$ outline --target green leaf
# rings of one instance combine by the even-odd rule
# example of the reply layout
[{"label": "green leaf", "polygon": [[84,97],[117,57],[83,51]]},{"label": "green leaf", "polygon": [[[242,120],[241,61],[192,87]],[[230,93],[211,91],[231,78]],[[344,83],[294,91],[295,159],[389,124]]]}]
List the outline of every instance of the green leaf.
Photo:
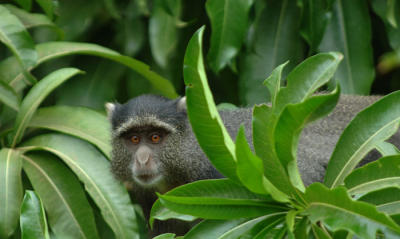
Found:
[{"label": "green leaf", "polygon": [[388,187],[393,187],[395,186],[400,187],[400,154],[395,156],[390,156],[382,158],[376,161],[370,163],[362,167],[355,170],[345,178],[344,182],[346,187],[351,195],[364,194],[381,189]]},{"label": "green leaf", "polygon": [[117,182],[109,170],[110,165],[107,159],[95,148],[91,144],[76,138],[70,136],[55,134],[48,134],[35,137],[24,143],[21,150],[46,150],[56,155],[64,161],[84,184],[85,188],[100,210],[104,219],[113,230],[117,238],[136,238],[138,229],[134,211],[128,193],[121,183]]},{"label": "green leaf", "polygon": [[314,238],[321,239],[332,239],[332,238],[327,231],[324,230],[318,226],[314,224],[311,226],[313,234],[316,237]]},{"label": "green leaf", "polygon": [[223,235],[224,235],[224,233],[229,231],[239,225],[240,225],[248,220],[249,219],[245,219],[241,218],[242,219],[228,220],[205,220],[199,223],[195,226],[186,234],[184,238],[187,239],[193,239],[214,238],[218,238]]},{"label": "green leaf", "polygon": [[12,149],[4,148],[0,150],[0,238],[7,238],[11,236],[14,232],[17,226],[20,213],[20,207],[22,200],[23,195],[22,188],[21,175],[22,161],[19,152]]},{"label": "green leaf", "polygon": [[395,215],[400,214],[400,189],[397,187],[388,187],[390,188],[386,188],[369,193],[365,195],[357,200],[362,201],[370,203],[376,205],[376,206],[379,211],[387,213],[389,215]]},{"label": "green leaf", "polygon": [[152,238],[154,239],[173,239],[175,238],[175,234],[171,233],[165,233],[158,236]]},{"label": "green leaf", "polygon": [[254,34],[249,35],[250,39],[245,55],[242,56],[239,63],[239,94],[242,105],[252,105],[266,102],[270,97],[262,84],[268,75],[272,72],[275,67],[289,60],[286,70],[290,70],[303,59],[304,51],[304,44],[299,33],[300,27],[300,10],[295,1],[291,0],[283,0],[281,1],[257,1],[260,2],[265,2],[267,6],[260,10],[260,14],[256,17],[255,22],[251,28],[254,28]]},{"label": "green leaf", "polygon": [[330,9],[331,7],[331,2],[328,0],[307,0],[302,2],[302,7],[303,13],[302,11],[301,28],[300,33],[301,35],[310,47],[309,52],[311,54],[317,51],[318,47],[322,40],[325,32],[325,30],[331,15]]},{"label": "green leaf", "polygon": [[35,192],[30,190],[26,190],[21,208],[20,226],[21,228],[21,237],[24,239],[50,239],[46,217],[42,201]]},{"label": "green leaf", "polygon": [[400,154],[400,150],[394,145],[388,142],[383,141],[383,142],[378,143],[376,146],[376,148],[382,156],[387,156]]},{"label": "green leaf", "polygon": [[[57,236],[62,237],[67,235],[76,238],[99,238],[95,223],[93,211],[77,178],[58,158],[50,154],[30,154],[23,156],[24,160],[24,169],[33,187],[42,200],[48,214],[50,226]],[[41,227],[37,229],[41,233]]]},{"label": "green leaf", "polygon": [[287,78],[287,86],[279,91],[277,98],[277,104],[274,109],[276,114],[280,114],[285,106],[288,104],[300,103],[310,96],[319,88],[328,82],[334,74],[339,64],[343,57],[340,53],[334,52],[328,53],[321,53],[308,58],[291,71]]},{"label": "green leaf", "polygon": [[340,93],[340,89],[338,88],[330,94],[314,96],[300,103],[287,105],[281,114],[277,122],[274,135],[275,140],[276,153],[284,167],[288,170],[288,174],[291,181],[299,190],[304,192],[305,188],[300,176],[297,165],[297,147],[302,129],[309,123],[328,114],[335,106],[339,99]]},{"label": "green leaf", "polygon": [[377,0],[372,0],[371,3],[372,9],[382,20],[385,24],[386,33],[389,40],[389,43],[392,49],[398,51],[400,46],[400,33],[395,17],[399,18],[400,4],[398,1],[392,0],[383,1]]},{"label": "green leaf", "polygon": [[26,28],[43,27],[49,27],[53,29],[57,34],[59,38],[63,38],[63,31],[46,16],[46,15],[34,13],[30,13],[26,11],[16,7],[15,6],[6,4],[7,5],[2,5],[5,7],[13,14],[17,17],[18,17],[21,22]]},{"label": "green leaf", "polygon": [[40,108],[35,114],[29,123],[28,127],[44,128],[49,129],[78,137],[87,141],[95,145],[110,159],[111,148],[110,141],[110,124],[105,115],[88,108],[57,105],[52,107]]},{"label": "green leaf", "polygon": [[291,195],[295,193],[285,169],[280,162],[276,154],[271,132],[273,132],[272,113],[272,109],[266,105],[256,105],[253,110],[253,142],[256,155],[262,159],[264,167],[264,174],[267,179],[277,188],[287,195]]},{"label": "green leaf", "polygon": [[382,213],[378,212],[373,205],[361,202],[352,201],[348,195],[344,187],[339,187],[331,190],[319,183],[314,183],[308,187],[305,194],[305,198],[309,204],[305,211],[308,215],[309,219],[314,223],[320,221],[329,227],[333,231],[344,229],[349,231],[362,238],[369,239],[375,239],[377,230],[385,233],[386,238],[398,238],[400,235],[400,226],[395,223],[391,218]]},{"label": "green leaf", "polygon": [[179,213],[191,215],[207,219],[232,219],[244,217],[255,217],[284,211],[288,210],[284,205],[276,203],[269,197],[257,195],[249,191],[245,188],[228,179],[219,179],[215,180],[203,180],[181,186],[170,191],[164,195],[159,195],[160,201],[163,205],[170,209]]},{"label": "green leaf", "polygon": [[276,103],[276,98],[280,89],[281,85],[281,80],[282,72],[284,68],[288,63],[288,61],[280,65],[274,69],[269,77],[265,80],[263,84],[267,87],[271,96],[271,105],[275,105]]},{"label": "green leaf", "polygon": [[214,72],[218,72],[234,59],[241,48],[248,26],[248,14],[253,1],[251,0],[208,0],[206,3],[206,10],[211,22],[211,31],[210,49],[207,56],[211,67]]},{"label": "green leaf", "polygon": [[253,238],[261,231],[267,227],[272,227],[276,225],[278,220],[280,223],[280,219],[282,219],[283,215],[279,215],[279,213],[276,215],[270,215],[264,216],[250,220],[239,225],[227,231],[219,237],[217,238],[221,239],[240,238]]},{"label": "green leaf", "polygon": [[0,23],[0,41],[2,42],[10,49],[17,59],[18,63],[22,66],[23,70],[23,74],[27,77],[30,83],[35,83],[34,78],[29,74],[28,70],[37,63],[38,57],[33,40],[22,24],[8,9],[1,5],[0,6],[0,17],[2,20]]},{"label": "green leaf", "polygon": [[55,71],[51,73],[44,78],[33,87],[30,90],[23,100],[15,122],[14,130],[13,135],[12,147],[15,147],[21,140],[23,136],[25,130],[28,125],[30,120],[38,107],[45,98],[49,94],[57,87],[73,76],[82,72],[75,68],[64,68]]},{"label": "green leaf", "polygon": [[[37,63],[34,67],[46,61],[54,59],[59,57],[76,54],[92,55],[112,60],[128,67],[147,79],[153,86],[156,91],[165,96],[171,98],[177,97],[177,94],[170,82],[156,73],[150,70],[150,67],[142,62],[130,57],[122,55],[117,52],[99,45],[87,43],[69,42],[45,42],[47,43],[38,44],[36,47],[39,57]],[[16,71],[11,74],[10,72],[4,73],[0,73],[0,78],[2,78],[17,91],[23,88],[20,84],[23,77],[20,72]],[[8,69],[12,63],[10,60],[7,65],[0,64],[0,72],[4,69]],[[6,74],[8,75],[1,75]]]},{"label": "green leaf", "polygon": [[400,90],[384,97],[372,105],[363,110],[354,118],[343,132],[339,140],[328,164],[324,181],[327,186],[332,188],[342,184],[345,178],[357,165],[364,157],[367,153],[375,147],[375,145],[387,139],[397,131],[400,119],[400,109],[398,106],[398,102],[400,102]]},{"label": "green leaf", "polygon": [[239,130],[236,141],[236,147],[237,169],[237,174],[242,184],[248,188],[252,192],[260,194],[270,194],[276,200],[282,202],[288,202],[287,196],[280,191],[273,185],[267,180],[263,173],[263,167],[262,160],[252,153],[251,149],[247,142],[243,125]]},{"label": "green leaf", "polygon": [[333,11],[332,18],[328,26],[320,47],[320,51],[338,51],[343,53],[344,57],[343,63],[339,67],[335,77],[340,84],[344,94],[361,94],[365,95],[369,94],[372,82],[375,74],[373,62],[373,56],[371,40],[371,29],[370,16],[368,10],[368,2],[361,0],[345,1],[347,0],[336,0],[333,5]]},{"label": "green leaf", "polygon": [[36,1],[40,7],[41,7],[51,21],[53,19],[54,7],[55,3],[51,0],[36,0]]},{"label": "green leaf", "polygon": [[13,0],[16,2],[27,11],[30,11],[32,6],[32,0]]},{"label": "green leaf", "polygon": [[195,33],[189,42],[184,59],[184,79],[186,87],[187,107],[188,116],[199,144],[216,169],[228,178],[238,181],[236,173],[235,145],[223,124],[217,110],[210,90],[208,84],[204,67],[202,51],[202,37],[204,30],[204,26]]},{"label": "green leaf", "polygon": [[153,205],[151,209],[150,217],[149,222],[151,228],[153,227],[154,219],[160,220],[165,221],[163,220],[173,219],[177,219],[185,221],[193,221],[197,219],[198,218],[190,215],[182,214],[181,214],[171,210],[165,207],[161,204],[160,200],[157,200]]},{"label": "green leaf", "polygon": [[114,0],[104,0],[105,7],[107,8],[108,12],[110,15],[111,16],[116,19],[121,19],[121,17],[116,6],[115,5]]},{"label": "green leaf", "polygon": [[[170,59],[171,55],[175,53],[178,45],[179,39],[179,33],[177,24],[176,24],[179,19],[182,7],[181,0],[171,0],[167,1],[163,0],[155,0],[153,4],[153,9],[151,17],[149,21],[149,38],[151,50],[154,59],[162,68],[166,68]],[[167,4],[167,8],[171,10],[172,15],[165,11],[165,7],[162,6]]]},{"label": "green leaf", "polygon": [[14,89],[9,86],[2,81],[0,79],[0,101],[4,103],[6,105],[19,112],[20,100]]}]

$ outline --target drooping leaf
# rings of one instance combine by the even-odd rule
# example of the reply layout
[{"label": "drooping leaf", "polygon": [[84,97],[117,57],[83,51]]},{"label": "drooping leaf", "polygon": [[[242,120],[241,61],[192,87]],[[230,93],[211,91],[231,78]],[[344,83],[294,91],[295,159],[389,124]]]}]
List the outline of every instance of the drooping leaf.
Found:
[{"label": "drooping leaf", "polygon": [[354,118],[343,132],[333,152],[330,160],[328,164],[324,181],[327,186],[332,188],[342,184],[346,176],[351,172],[367,153],[375,147],[375,145],[387,139],[397,131],[400,119],[400,109],[397,104],[400,102],[400,90],[384,97],[372,105],[363,110]]},{"label": "drooping leaf", "polygon": [[248,14],[253,1],[251,0],[208,0],[206,3],[206,10],[211,22],[211,45],[207,58],[210,65],[214,72],[218,72],[228,64],[237,54],[241,48],[248,26]]},{"label": "drooping leaf", "polygon": [[2,20],[0,23],[0,41],[4,43],[14,54],[18,62],[23,68],[23,74],[28,78],[28,82],[35,83],[34,79],[28,72],[29,69],[36,64],[38,59],[38,55],[35,49],[34,43],[31,37],[17,17],[10,13],[8,9],[0,5],[0,17]]},{"label": "drooping leaf", "polygon": [[19,110],[20,102],[20,100],[14,89],[13,89],[2,81],[0,81],[0,101],[6,105],[17,111]]},{"label": "drooping leaf", "polygon": [[204,67],[202,51],[202,37],[204,30],[204,26],[194,34],[189,43],[186,52],[184,60],[184,79],[186,87],[187,107],[188,116],[199,144],[217,170],[227,177],[234,180],[238,180],[236,173],[235,145],[223,124],[217,110],[210,90],[208,84]]},{"label": "drooping leaf", "polygon": [[284,205],[274,202],[270,197],[258,195],[250,192],[244,187],[239,185],[228,179],[217,179],[215,180],[203,180],[181,186],[170,191],[163,195],[159,195],[160,201],[163,205],[170,209],[179,213],[187,214],[207,219],[230,219],[262,216],[276,213],[288,210]]},{"label": "drooping leaf", "polygon": [[247,221],[249,219],[245,219],[241,218],[243,219],[227,220],[205,220],[199,223],[195,226],[185,235],[185,239],[201,239],[209,237],[210,238],[218,238],[226,232]]},{"label": "drooping leaf", "polygon": [[[55,95],[56,104],[61,105],[81,106],[90,108],[101,111],[104,111],[104,102],[113,102],[117,98],[122,77],[127,68],[119,64],[114,63],[104,59],[94,58],[95,59],[90,59],[85,62],[86,66],[82,66],[82,68],[87,74],[75,78],[68,82],[68,84],[62,85],[57,91]],[[134,81],[136,87],[136,78]]]},{"label": "drooping leaf", "polygon": [[155,219],[165,221],[163,220],[173,219],[177,219],[185,221],[193,221],[197,219],[198,218],[191,215],[181,214],[171,210],[167,208],[161,204],[160,200],[157,200],[153,205],[151,209],[150,217],[149,221],[150,227],[153,227],[154,221]]},{"label": "drooping leaf", "polygon": [[173,239],[175,238],[175,234],[171,233],[166,233],[162,234],[153,238],[154,239]]},{"label": "drooping leaf", "polygon": [[36,110],[44,99],[49,94],[58,86],[76,74],[81,73],[79,69],[73,68],[64,68],[55,71],[51,73],[44,78],[33,87],[30,90],[22,102],[15,123],[13,135],[13,140],[11,144],[13,148],[20,142],[23,136],[25,130],[29,122]]},{"label": "drooping leaf", "polygon": [[35,192],[30,190],[26,190],[21,208],[20,226],[21,230],[21,238],[26,239],[50,239],[48,228],[48,226],[43,204],[41,200]]},{"label": "drooping leaf", "polygon": [[104,219],[115,233],[116,237],[121,238],[137,238],[137,224],[134,211],[128,193],[121,183],[117,182],[109,170],[109,163],[105,157],[94,147],[88,143],[74,137],[56,134],[48,134],[35,137],[24,143],[21,148],[23,150],[46,150],[56,155],[64,161],[84,184],[85,188],[100,210]]},{"label": "drooping leaf", "polygon": [[361,94],[365,95],[369,94],[372,83],[375,75],[373,63],[373,57],[371,41],[371,28],[370,17],[368,11],[368,3],[363,0],[345,1],[347,0],[338,0],[333,3],[333,12],[331,20],[327,27],[326,32],[320,46],[320,51],[335,51],[342,52],[344,56],[343,64],[340,65],[334,79],[340,82],[341,87],[343,94]]},{"label": "drooping leaf", "polygon": [[[149,37],[151,52],[153,56],[155,61],[163,68],[167,67],[168,62],[171,56],[176,50],[177,45],[179,40],[179,30],[177,24],[176,24],[179,19],[182,7],[181,0],[155,0],[151,17],[149,21]],[[170,13],[166,12],[166,6],[170,11]]]},{"label": "drooping leaf", "polygon": [[[50,154],[30,154],[23,156],[24,160],[24,169],[33,187],[41,198],[48,214],[50,226],[56,235],[60,237],[69,235],[74,238],[99,238],[95,223],[93,212],[88,202],[83,189],[75,175],[56,157]],[[43,232],[44,228],[38,227],[36,233]]]},{"label": "drooping leaf", "polygon": [[357,200],[362,201],[370,203],[376,205],[378,210],[386,213],[389,215],[395,215],[400,214],[400,189],[397,187],[388,187],[390,188],[385,188],[380,190],[374,191],[365,195]]},{"label": "drooping leaf", "polygon": [[105,115],[97,112],[88,108],[78,107],[74,107],[58,105],[52,107],[40,108],[29,122],[28,127],[46,128],[75,136],[85,140],[95,145],[110,159],[111,148],[110,141],[110,125]]},{"label": "drooping leaf", "polygon": [[340,94],[340,90],[336,89],[332,94],[314,96],[300,103],[292,105],[287,105],[279,117],[275,130],[274,137],[276,139],[275,144],[277,155],[284,167],[288,169],[288,174],[293,185],[295,185],[299,190],[304,191],[305,188],[300,176],[297,165],[297,149],[298,143],[302,129],[309,123],[328,114],[335,106],[339,99]]},{"label": "drooping leaf", "polygon": [[43,27],[49,27],[55,30],[55,31],[58,35],[59,39],[63,37],[63,33],[61,29],[52,22],[46,15],[34,13],[30,13],[14,6],[10,5],[6,4],[8,5],[2,5],[5,7],[13,14],[17,17],[26,28]]},{"label": "drooping leaf", "polygon": [[20,207],[22,200],[23,195],[22,188],[21,175],[22,161],[20,157],[20,153],[18,151],[11,149],[4,148],[0,150],[0,238],[7,238],[11,236],[14,232],[18,224],[19,217],[20,213]]},{"label": "drooping leaf", "polygon": [[375,239],[377,230],[385,233],[386,238],[396,238],[400,236],[400,226],[395,223],[391,218],[384,214],[377,211],[374,206],[363,202],[352,201],[348,195],[344,187],[339,187],[331,190],[319,183],[314,183],[308,187],[305,194],[305,198],[308,202],[308,206],[305,211],[308,215],[308,218],[314,223],[320,221],[325,224],[334,231],[342,229],[349,231],[362,238],[369,239]]},{"label": "drooping leaf", "polygon": [[385,188],[395,186],[400,187],[400,155],[395,155],[382,158],[376,161],[370,163],[362,167],[355,170],[345,178],[344,182],[346,187],[351,195],[363,194]]},{"label": "drooping leaf", "polygon": [[325,30],[331,15],[330,13],[331,3],[333,1],[325,0],[309,0],[305,1],[301,1],[302,5],[302,10],[301,28],[300,32],[301,36],[305,39],[310,48],[309,49],[309,53],[313,53],[317,51],[318,47],[321,42],[325,32]]},{"label": "drooping leaf", "polygon": [[[130,57],[122,55],[117,52],[99,45],[87,43],[67,42],[45,42],[47,43],[38,44],[36,48],[39,55],[38,62],[35,67],[43,62],[67,55],[79,54],[92,55],[106,58],[127,66],[147,79],[159,93],[167,97],[172,98],[178,97],[170,82],[154,72],[150,70],[150,67],[142,62]],[[0,64],[0,78],[3,78],[11,86],[18,91],[24,87],[20,82],[23,78],[19,71],[12,72],[1,73],[3,69],[8,69],[13,64],[11,60],[6,63]]]},{"label": "drooping leaf", "polygon": [[266,102],[269,98],[267,91],[262,85],[267,76],[279,65],[289,60],[289,63],[285,70],[290,70],[303,59],[304,44],[299,33],[300,27],[300,10],[295,1],[289,0],[284,0],[280,1],[264,1],[266,6],[260,10],[260,14],[256,19],[253,27],[254,33],[247,48],[245,56],[241,56],[239,64],[239,94],[242,105],[251,105]]}]

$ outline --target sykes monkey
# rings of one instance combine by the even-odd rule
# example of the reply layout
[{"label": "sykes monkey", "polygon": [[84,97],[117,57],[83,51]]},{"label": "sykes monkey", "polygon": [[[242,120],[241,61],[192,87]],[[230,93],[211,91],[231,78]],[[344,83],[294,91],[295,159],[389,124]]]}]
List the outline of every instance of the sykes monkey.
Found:
[{"label": "sykes monkey", "polygon": [[[152,95],[143,95],[130,100],[124,104],[107,103],[106,107],[112,127],[112,156],[111,167],[113,173],[120,181],[132,183],[132,192],[143,209],[146,219],[148,219],[151,207],[156,199],[155,191],[163,193],[177,186],[200,179],[221,178],[222,176],[211,164],[199,146],[191,128],[186,112],[186,103],[185,98],[170,100],[163,97]],[[380,98],[376,96],[356,96],[342,95],[334,111],[324,118],[311,124],[304,129],[299,142],[298,153],[298,166],[303,180],[306,185],[316,181],[322,181],[329,158],[343,130],[358,112]],[[240,124],[244,124],[248,141],[252,142],[251,131],[252,111],[249,107],[235,110],[220,111],[221,117],[231,137],[235,138]],[[166,232],[173,232],[179,234],[185,233],[189,229],[186,223],[175,221],[171,223],[165,222],[156,222],[153,235]],[[391,139],[399,146],[400,138],[398,133]],[[377,159],[379,155],[370,155],[368,156]]]}]

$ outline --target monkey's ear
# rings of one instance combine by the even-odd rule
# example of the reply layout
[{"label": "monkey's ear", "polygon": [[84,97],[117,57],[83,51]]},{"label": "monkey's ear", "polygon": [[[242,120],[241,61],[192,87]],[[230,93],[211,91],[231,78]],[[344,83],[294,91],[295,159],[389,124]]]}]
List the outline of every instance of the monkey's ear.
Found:
[{"label": "monkey's ear", "polygon": [[183,96],[185,97],[180,97],[182,98],[178,99],[177,106],[177,111],[180,112],[186,112],[187,108],[186,103],[186,96]]},{"label": "monkey's ear", "polygon": [[105,104],[105,108],[107,113],[108,118],[111,119],[113,114],[114,113],[117,106],[117,105],[113,103],[108,102]]}]

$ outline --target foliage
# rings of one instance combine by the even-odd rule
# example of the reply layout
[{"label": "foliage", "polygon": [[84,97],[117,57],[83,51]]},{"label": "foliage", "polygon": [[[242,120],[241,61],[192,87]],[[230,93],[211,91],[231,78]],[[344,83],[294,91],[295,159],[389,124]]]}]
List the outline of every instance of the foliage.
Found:
[{"label": "foliage", "polygon": [[[324,184],[314,183],[307,187],[303,185],[297,168],[296,151],[300,133],[306,124],[327,114],[334,108],[340,93],[339,88],[325,94],[312,94],[320,87],[329,81],[342,58],[342,54],[334,52],[318,54],[307,59],[289,73],[286,87],[279,87],[283,65],[277,68],[267,80],[270,92],[274,99],[271,105],[258,105],[253,107],[253,136],[255,155],[250,149],[244,134],[244,127],[240,129],[234,144],[220,120],[207,82],[201,49],[204,28],[200,28],[190,40],[186,53],[184,70],[187,96],[188,115],[199,143],[215,167],[228,178],[224,179],[198,181],[178,187],[160,196],[152,211],[152,219],[165,220],[166,210],[174,211],[166,218],[181,218],[185,215],[190,215],[204,220],[187,233],[185,238],[332,238],[339,231],[362,238],[374,238],[383,234],[385,238],[398,238],[400,234],[400,226],[392,216],[398,214],[398,197],[389,194],[399,186],[399,174],[400,154],[384,157],[354,170],[358,162],[371,150],[395,133],[398,128],[400,114],[398,104],[400,100],[400,90],[381,99],[358,114],[344,131],[333,153],[328,166]],[[229,157],[215,156],[216,152],[225,152]],[[201,117],[201,122],[207,122],[208,128],[198,122]],[[212,132],[214,142],[208,137]],[[378,196],[375,192],[386,191]]]},{"label": "foliage", "polygon": [[[398,102],[398,93],[394,93],[361,114],[344,134],[332,159],[337,168],[329,166],[325,182],[329,189],[320,185],[305,188],[299,177],[295,155],[298,134],[307,123],[325,115],[334,105],[340,92],[364,94],[389,92],[399,88],[398,80],[400,61],[399,1],[289,0],[193,0],[189,1],[175,0],[103,0],[7,0],[0,3],[0,238],[33,236],[44,238],[71,235],[75,238],[130,238],[145,237],[141,215],[130,201],[126,189],[110,175],[108,159],[110,155],[109,126],[103,108],[104,102],[114,100],[123,101],[143,93],[157,93],[173,99],[184,92],[184,80],[187,86],[189,117],[208,122],[209,128],[200,129],[193,123],[199,142],[216,167],[230,179],[187,185],[188,188],[209,186],[214,189],[226,184],[242,186],[223,187],[220,192],[236,193],[227,198],[222,195],[177,195],[172,191],[154,204],[154,219],[178,218],[189,220],[199,217],[207,218],[188,233],[187,238],[200,237],[209,232],[224,239],[248,235],[263,239],[272,235],[291,237],[312,234],[316,237],[329,237],[336,228],[344,229],[358,235],[372,234],[375,229],[387,234],[396,233],[398,229],[388,216],[399,222],[398,198],[392,196],[399,186],[397,171],[389,170],[397,167],[397,156],[392,156],[353,171],[362,156],[375,146],[383,155],[398,155],[398,149],[384,141],[397,127],[399,113],[393,102]],[[241,132],[235,141],[228,136],[219,118],[211,93],[203,89],[208,87],[206,72],[217,102],[228,102],[238,105],[250,105],[272,101],[272,107],[262,104],[255,107],[253,114],[254,153]],[[337,216],[356,211],[352,222],[363,221],[370,231],[355,230],[353,224],[322,217],[326,208],[319,206],[321,202],[337,206]],[[184,54],[190,38],[201,25],[207,25],[205,32],[207,60],[203,63],[200,32]],[[345,183],[347,193],[363,202],[353,201],[348,198],[326,202],[319,194],[345,195],[346,189],[336,187]],[[180,202],[188,209],[215,208],[194,216],[181,214]],[[364,126],[365,119],[378,112],[383,115],[375,126]],[[371,177],[369,172],[382,165],[388,172]],[[215,201],[226,207],[238,209],[224,216]],[[332,91],[326,95],[311,96],[320,86]],[[352,133],[366,128],[370,134],[361,138]],[[220,146],[224,157],[215,157],[214,145]],[[204,134],[216,134],[215,141],[204,141]],[[164,204],[175,205],[179,213],[168,209]],[[343,55],[336,53],[314,54],[326,51],[340,51]],[[234,108],[232,104],[223,103],[221,107]],[[279,87],[287,80],[286,88]],[[199,101],[204,107],[199,111]],[[383,192],[383,199],[376,192]]]}]

